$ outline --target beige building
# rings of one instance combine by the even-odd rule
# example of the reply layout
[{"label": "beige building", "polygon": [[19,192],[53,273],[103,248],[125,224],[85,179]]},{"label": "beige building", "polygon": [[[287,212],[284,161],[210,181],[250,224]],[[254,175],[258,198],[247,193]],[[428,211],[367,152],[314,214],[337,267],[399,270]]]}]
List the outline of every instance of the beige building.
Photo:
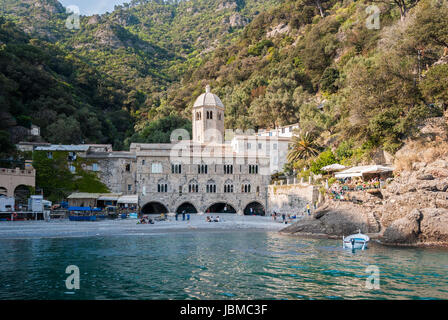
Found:
[{"label": "beige building", "polygon": [[28,162],[24,169],[17,168],[13,169],[0,168],[0,196],[12,197],[16,197],[20,203],[25,202],[26,198],[30,195],[30,191],[29,187],[35,187],[35,183],[36,173],[34,169]]},{"label": "beige building", "polygon": [[[213,94],[208,85],[205,92],[197,98],[192,109],[193,137],[186,130],[175,130],[171,137],[171,143],[157,144],[133,143],[128,152],[114,152],[109,145],[55,146],[39,147],[35,150],[47,151],[51,157],[51,151],[63,149],[85,159],[85,170],[96,171],[102,182],[109,188],[110,192],[137,196],[142,213],[208,213],[264,214],[271,212],[268,189],[272,174],[282,171],[291,137],[258,135],[253,132],[234,132],[224,129],[224,121],[225,107],[219,97]],[[72,198],[73,205],[91,202]]]},{"label": "beige building", "polygon": [[211,92],[207,85],[206,92],[197,98],[192,111],[193,135],[192,140],[185,131],[173,132],[171,144],[147,144],[135,143],[131,145],[130,152],[136,155],[136,189],[139,196],[139,203],[144,213],[168,213],[172,212],[213,213],[233,212],[239,214],[266,214],[268,203],[267,198],[271,172],[270,167],[270,152],[271,144],[263,140],[264,146],[259,148],[257,142],[249,142],[250,138],[244,135],[235,136],[232,141],[225,143],[224,116],[224,106],[219,98]]}]

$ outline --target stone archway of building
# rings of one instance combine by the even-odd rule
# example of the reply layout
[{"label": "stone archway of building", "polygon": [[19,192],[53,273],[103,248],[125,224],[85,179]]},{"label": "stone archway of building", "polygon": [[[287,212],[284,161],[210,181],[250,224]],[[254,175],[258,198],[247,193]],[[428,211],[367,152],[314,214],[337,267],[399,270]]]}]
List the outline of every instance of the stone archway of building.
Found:
[{"label": "stone archway of building", "polygon": [[165,213],[163,214],[168,214],[169,212],[166,206],[159,202],[148,202],[142,207],[141,212],[143,214],[160,214]]},{"label": "stone archway of building", "polygon": [[23,185],[18,185],[14,190],[14,196],[16,204],[23,205],[27,205],[28,203],[28,199],[31,195],[31,191],[29,186]]},{"label": "stone archway of building", "polygon": [[195,206],[192,204],[188,202],[186,202],[182,204],[177,208],[176,213],[181,213],[185,210],[186,213],[194,214],[198,213],[198,212]]},{"label": "stone archway of building", "polygon": [[6,197],[8,196],[8,192],[7,188],[4,187],[0,187],[0,196],[4,196]]},{"label": "stone archway of building", "polygon": [[206,213],[211,213],[215,214],[220,213],[237,213],[237,212],[233,206],[227,203],[221,202],[217,203],[216,203],[208,207],[208,208],[206,211]]},{"label": "stone archway of building", "polygon": [[259,215],[264,216],[265,214],[265,210],[263,205],[256,201],[250,203],[245,207],[244,211],[244,215]]}]

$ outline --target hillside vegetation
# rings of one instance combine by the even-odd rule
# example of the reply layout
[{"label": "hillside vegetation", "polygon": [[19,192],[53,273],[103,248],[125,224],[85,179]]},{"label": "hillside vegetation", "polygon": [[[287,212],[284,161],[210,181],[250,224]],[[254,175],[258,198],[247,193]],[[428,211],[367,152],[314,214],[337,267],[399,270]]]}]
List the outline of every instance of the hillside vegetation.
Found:
[{"label": "hillside vegetation", "polygon": [[[58,143],[51,126],[79,127],[78,140],[113,142],[118,147],[129,145],[133,141],[164,142],[173,126],[190,127],[189,120],[192,103],[208,82],[226,105],[226,127],[243,129],[271,127],[300,122],[302,143],[307,138],[320,155],[290,159],[294,167],[311,166],[316,174],[328,162],[358,163],[367,159],[380,148],[395,153],[423,119],[441,115],[448,103],[448,6],[445,0],[366,1],[306,0],[195,0],[169,3],[155,0],[135,1],[123,6],[117,6],[114,12],[99,16],[81,17],[81,30],[69,30],[65,28],[66,13],[56,0],[24,1],[6,0],[6,13],[0,32],[11,35],[0,38],[4,68],[0,70],[0,83],[16,82],[20,87],[9,84],[9,89],[0,93],[14,118],[33,115],[44,105],[55,115],[47,123],[41,122],[45,139]],[[55,86],[38,89],[48,93],[29,96],[24,77],[29,70],[34,70],[41,79],[53,79]],[[379,8],[379,28],[368,28],[366,24],[372,25],[372,4]],[[11,59],[16,59],[27,66],[11,73]],[[52,99],[60,98],[73,108],[62,109]],[[34,61],[28,57],[33,50],[41,50]],[[20,109],[13,107],[18,101],[25,106]],[[25,43],[21,50],[16,44],[19,40]],[[26,36],[16,29],[20,28],[26,32]]]},{"label": "hillside vegetation", "polygon": [[[199,67],[188,72],[181,83],[169,93],[170,107],[181,111],[184,104],[191,106],[195,96],[185,94],[199,91],[205,83],[211,83],[215,93],[220,95],[226,107],[226,126],[230,128],[256,128],[271,127],[299,122],[303,134],[308,133],[324,153],[322,157],[331,158],[329,162],[341,161],[354,163],[367,159],[379,148],[394,153],[400,148],[407,137],[412,136],[418,122],[428,117],[440,116],[448,103],[448,5],[444,2],[426,1],[407,1],[404,13],[391,1],[374,2],[380,10],[380,29],[370,29],[365,26],[369,15],[365,9],[373,3],[369,1],[322,1],[322,13],[313,1],[300,0],[296,1],[286,1],[280,6],[261,13],[244,30],[242,35],[230,46],[219,48]],[[303,166],[307,158],[299,158],[292,162],[298,167]],[[320,161],[322,167],[327,161]]]}]

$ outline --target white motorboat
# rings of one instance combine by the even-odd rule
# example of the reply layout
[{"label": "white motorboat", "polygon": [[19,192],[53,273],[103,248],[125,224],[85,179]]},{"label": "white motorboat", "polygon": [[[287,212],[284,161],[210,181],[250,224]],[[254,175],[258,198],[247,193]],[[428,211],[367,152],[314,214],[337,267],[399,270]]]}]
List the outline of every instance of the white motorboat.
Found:
[{"label": "white motorboat", "polygon": [[361,229],[357,234],[353,234],[349,236],[345,237],[343,237],[343,248],[354,249],[363,249],[361,250],[367,249],[368,243],[370,239],[368,236],[361,233]]}]

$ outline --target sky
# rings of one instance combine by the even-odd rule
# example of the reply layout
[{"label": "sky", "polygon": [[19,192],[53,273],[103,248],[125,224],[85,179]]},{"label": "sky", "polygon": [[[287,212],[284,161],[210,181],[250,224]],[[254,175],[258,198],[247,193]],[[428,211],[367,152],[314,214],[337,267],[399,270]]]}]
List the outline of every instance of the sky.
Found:
[{"label": "sky", "polygon": [[73,5],[79,7],[81,15],[85,15],[102,14],[106,12],[112,12],[115,5],[124,4],[122,3],[130,2],[130,0],[58,0],[66,7]]}]

